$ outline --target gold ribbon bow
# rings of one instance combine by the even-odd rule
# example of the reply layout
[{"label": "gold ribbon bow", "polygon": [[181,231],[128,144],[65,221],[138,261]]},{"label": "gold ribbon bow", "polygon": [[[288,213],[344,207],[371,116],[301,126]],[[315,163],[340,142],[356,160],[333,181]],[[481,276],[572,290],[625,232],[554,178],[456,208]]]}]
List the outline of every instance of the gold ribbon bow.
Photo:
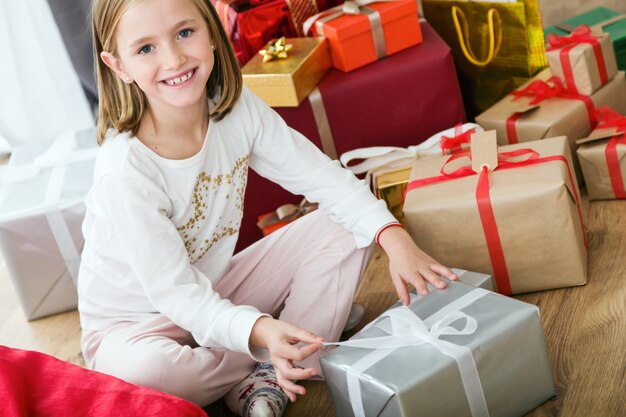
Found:
[{"label": "gold ribbon bow", "polygon": [[292,49],[292,44],[286,44],[286,38],[283,36],[277,40],[269,42],[264,49],[260,50],[259,54],[263,56],[263,63],[269,62],[275,59],[284,59],[288,58],[287,52]]}]

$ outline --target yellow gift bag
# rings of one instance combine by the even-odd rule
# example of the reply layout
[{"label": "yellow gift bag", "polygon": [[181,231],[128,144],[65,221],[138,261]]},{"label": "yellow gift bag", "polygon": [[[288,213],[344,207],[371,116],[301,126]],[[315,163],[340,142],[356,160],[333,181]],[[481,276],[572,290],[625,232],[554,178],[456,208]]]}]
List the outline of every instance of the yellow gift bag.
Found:
[{"label": "yellow gift bag", "polygon": [[485,110],[501,98],[527,81],[547,65],[544,37],[538,0],[503,0],[490,2],[466,0],[423,0],[424,17],[444,39],[452,49],[464,98],[467,115],[471,118]]}]

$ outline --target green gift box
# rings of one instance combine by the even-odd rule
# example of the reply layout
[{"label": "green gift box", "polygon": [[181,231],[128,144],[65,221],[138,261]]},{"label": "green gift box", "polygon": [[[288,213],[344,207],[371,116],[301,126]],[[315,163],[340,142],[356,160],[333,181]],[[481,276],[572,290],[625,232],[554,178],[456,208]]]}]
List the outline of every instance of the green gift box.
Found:
[{"label": "green gift box", "polygon": [[626,15],[615,10],[603,7],[597,7],[587,12],[566,20],[561,23],[548,27],[544,29],[545,35],[552,33],[562,36],[567,35],[578,26],[585,24],[592,27],[599,26],[605,32],[609,33],[613,42],[616,55],[618,68],[621,70],[626,70]]}]

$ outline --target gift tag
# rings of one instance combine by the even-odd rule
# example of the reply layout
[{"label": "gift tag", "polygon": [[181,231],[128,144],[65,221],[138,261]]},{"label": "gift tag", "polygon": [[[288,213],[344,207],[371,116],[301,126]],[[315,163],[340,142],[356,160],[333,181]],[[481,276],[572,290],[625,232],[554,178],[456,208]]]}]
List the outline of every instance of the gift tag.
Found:
[{"label": "gift tag", "polygon": [[611,127],[612,128],[598,128],[594,129],[590,135],[586,138],[576,140],[576,144],[579,145],[591,142],[600,140],[609,139],[615,136],[621,135],[625,132],[617,132],[615,128]]},{"label": "gift tag", "polygon": [[471,145],[472,169],[477,173],[481,173],[483,166],[487,166],[489,172],[493,171],[498,165],[497,139],[495,129],[490,131],[480,132],[471,135]]}]

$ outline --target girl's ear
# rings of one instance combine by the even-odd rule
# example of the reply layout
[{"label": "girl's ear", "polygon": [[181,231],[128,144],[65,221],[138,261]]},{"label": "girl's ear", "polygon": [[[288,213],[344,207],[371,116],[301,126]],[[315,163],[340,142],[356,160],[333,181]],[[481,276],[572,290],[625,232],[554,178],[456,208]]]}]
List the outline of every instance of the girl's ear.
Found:
[{"label": "girl's ear", "polygon": [[116,73],[116,75],[120,77],[125,83],[131,83],[132,81],[130,77],[126,74],[119,59],[117,58],[111,53],[107,51],[101,51],[100,57],[106,66]]}]

